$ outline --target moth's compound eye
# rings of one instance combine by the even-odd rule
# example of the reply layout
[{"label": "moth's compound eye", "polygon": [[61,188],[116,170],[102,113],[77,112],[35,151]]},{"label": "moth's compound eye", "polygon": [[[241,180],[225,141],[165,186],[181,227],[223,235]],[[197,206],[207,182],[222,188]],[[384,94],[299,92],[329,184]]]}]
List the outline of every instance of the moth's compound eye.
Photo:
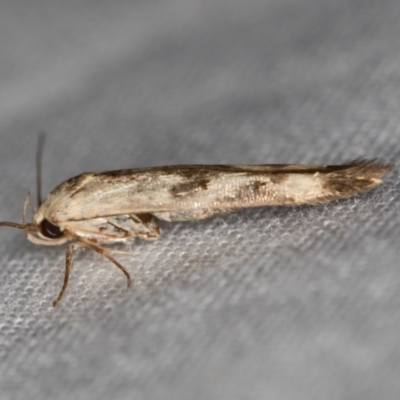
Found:
[{"label": "moth's compound eye", "polygon": [[58,226],[56,226],[51,223],[46,219],[44,219],[40,224],[40,231],[42,235],[48,238],[53,239],[57,239],[63,236],[63,233]]}]

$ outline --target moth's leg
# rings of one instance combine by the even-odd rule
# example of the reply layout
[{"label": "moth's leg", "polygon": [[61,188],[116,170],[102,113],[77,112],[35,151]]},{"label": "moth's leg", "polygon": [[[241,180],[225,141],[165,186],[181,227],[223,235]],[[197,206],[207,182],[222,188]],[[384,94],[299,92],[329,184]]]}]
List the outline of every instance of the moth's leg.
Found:
[{"label": "moth's leg", "polygon": [[87,247],[79,242],[73,242],[75,243],[70,243],[67,247],[66,253],[65,268],[65,272],[63,285],[59,294],[56,300],[54,300],[52,304],[54,308],[55,307],[61,299],[68,285],[70,270],[72,269],[73,265],[73,250],[76,248],[83,247]]},{"label": "moth's leg", "polygon": [[130,286],[132,281],[129,273],[115,258],[110,255],[110,251],[104,248],[97,245],[91,241],[85,238],[78,236],[72,232],[70,231],[65,230],[65,233],[69,234],[69,235],[77,240],[82,247],[86,247],[100,254],[109,260],[123,272],[127,279],[127,283],[128,287]]},{"label": "moth's leg", "polygon": [[127,284],[128,288],[130,286],[132,281],[129,273],[126,269],[126,268],[121,265],[115,258],[110,255],[110,251],[106,250],[106,249],[96,245],[90,243],[86,243],[88,248],[89,247],[94,251],[100,254],[109,260],[122,271],[125,275],[127,279]]},{"label": "moth's leg", "polygon": [[154,216],[152,214],[146,213],[141,213],[137,214],[132,214],[130,218],[134,221],[140,221],[140,222],[146,229],[146,231],[139,234],[139,237],[144,238],[142,239],[153,240],[158,239],[161,233],[161,230],[154,220]]},{"label": "moth's leg", "polygon": [[153,240],[157,239],[160,235],[161,230],[154,221],[154,217],[150,214],[146,213],[138,213],[140,214],[123,215],[111,217],[107,219],[108,224],[114,227],[115,233],[117,233],[121,231],[124,232],[126,238],[130,238],[137,237],[148,240]]}]

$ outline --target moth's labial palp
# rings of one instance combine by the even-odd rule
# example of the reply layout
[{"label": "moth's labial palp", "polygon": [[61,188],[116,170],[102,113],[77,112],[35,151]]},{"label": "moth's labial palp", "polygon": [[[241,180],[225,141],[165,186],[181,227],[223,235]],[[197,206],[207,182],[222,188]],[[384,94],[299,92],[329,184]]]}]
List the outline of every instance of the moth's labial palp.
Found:
[{"label": "moth's labial palp", "polygon": [[53,224],[46,219],[44,219],[40,224],[40,231],[42,235],[50,239],[57,239],[63,236],[64,235],[62,231],[61,231],[59,227]]}]

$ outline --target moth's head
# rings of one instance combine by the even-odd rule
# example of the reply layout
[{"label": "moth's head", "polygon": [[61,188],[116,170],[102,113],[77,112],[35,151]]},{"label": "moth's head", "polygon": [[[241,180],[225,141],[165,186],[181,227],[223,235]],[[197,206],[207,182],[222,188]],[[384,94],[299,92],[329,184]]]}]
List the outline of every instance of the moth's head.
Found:
[{"label": "moth's head", "polygon": [[40,209],[34,214],[32,224],[26,224],[34,226],[34,230],[28,229],[26,231],[27,236],[29,240],[36,244],[53,245],[57,245],[62,244],[66,242],[70,239],[64,231],[64,229],[53,223],[48,220],[43,214]]},{"label": "moth's head", "polygon": [[21,224],[12,222],[0,222],[0,226],[7,226],[19,229],[24,230],[26,234],[28,239],[32,242],[36,244],[49,245],[57,245],[62,244],[66,242],[70,239],[68,235],[63,231],[63,229],[46,219],[42,213],[39,208],[39,211],[34,214],[33,221],[32,223],[25,223]]}]

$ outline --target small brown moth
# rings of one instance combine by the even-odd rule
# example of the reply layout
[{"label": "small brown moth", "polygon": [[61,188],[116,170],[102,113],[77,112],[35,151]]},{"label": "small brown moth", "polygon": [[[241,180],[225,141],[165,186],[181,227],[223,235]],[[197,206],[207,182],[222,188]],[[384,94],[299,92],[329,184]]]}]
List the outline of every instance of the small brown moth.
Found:
[{"label": "small brown moth", "polygon": [[[40,179],[38,179],[38,191],[39,207],[33,217],[32,223],[24,222],[29,196],[25,202],[22,224],[1,221],[0,226],[8,226],[24,230],[29,240],[37,244],[50,245],[59,245],[72,240],[67,246],[64,283],[58,296],[54,302],[53,307],[60,301],[66,289],[73,260],[72,251],[77,248],[89,248],[110,260],[125,274],[129,286],[131,282],[130,273],[102,245],[120,242],[129,243],[136,237],[149,240],[157,239],[161,233],[154,218],[167,221],[180,221],[199,220],[251,207],[286,205],[318,204],[351,196],[381,184],[384,174],[392,169],[392,165],[375,160],[364,160],[360,159],[341,165],[322,166],[314,165],[184,165],[122,170],[99,173],[84,173],[62,183],[53,190],[44,201],[40,202]],[[40,176],[40,161],[38,161],[38,171]]]}]

